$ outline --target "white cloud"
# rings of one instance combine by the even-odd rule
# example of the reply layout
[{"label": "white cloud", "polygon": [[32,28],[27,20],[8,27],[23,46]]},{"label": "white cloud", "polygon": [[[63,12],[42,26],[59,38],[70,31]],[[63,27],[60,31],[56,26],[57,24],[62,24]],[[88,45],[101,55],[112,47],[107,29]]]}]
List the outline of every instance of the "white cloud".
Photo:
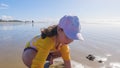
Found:
[{"label": "white cloud", "polygon": [[13,17],[11,16],[3,15],[2,14],[1,19],[6,20],[13,20]]},{"label": "white cloud", "polygon": [[7,9],[8,7],[8,5],[3,3],[0,3],[0,9]]}]

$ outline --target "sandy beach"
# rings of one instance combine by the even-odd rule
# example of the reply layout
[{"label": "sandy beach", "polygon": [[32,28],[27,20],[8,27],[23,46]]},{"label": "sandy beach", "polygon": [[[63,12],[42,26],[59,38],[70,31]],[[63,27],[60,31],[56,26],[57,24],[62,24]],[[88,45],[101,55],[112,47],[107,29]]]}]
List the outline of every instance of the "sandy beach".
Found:
[{"label": "sandy beach", "polygon": [[[120,68],[120,56],[119,58],[120,50],[120,41],[120,31],[117,29],[120,29],[120,24],[84,24],[83,22],[82,27],[82,33],[85,39],[84,41],[75,41],[72,43],[70,45],[71,54],[73,65],[79,65],[72,68]],[[48,26],[54,23],[34,23],[34,25],[30,23],[28,24],[10,25],[5,25],[0,24],[0,56],[0,68],[26,68],[26,67],[23,63],[21,58],[24,47],[27,41],[28,41],[33,37],[40,34],[40,28],[43,28]],[[97,57],[98,58],[94,60],[96,61],[90,61],[85,57],[91,54]],[[103,63],[99,63],[98,60],[102,60],[104,61]]]}]

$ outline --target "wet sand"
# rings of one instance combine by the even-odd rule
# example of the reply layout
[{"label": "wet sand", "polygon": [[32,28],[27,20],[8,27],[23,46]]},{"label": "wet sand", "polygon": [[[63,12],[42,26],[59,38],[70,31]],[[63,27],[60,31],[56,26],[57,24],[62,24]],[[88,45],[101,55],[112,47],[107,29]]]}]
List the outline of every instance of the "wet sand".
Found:
[{"label": "wet sand", "polygon": [[[80,65],[73,68],[120,68],[120,58],[119,56],[120,52],[119,48],[120,48],[119,44],[120,45],[119,41],[120,39],[120,31],[116,30],[120,28],[119,25],[101,25],[87,24],[82,24],[82,31],[84,38],[85,36],[85,41],[74,41],[74,43],[71,43],[70,46],[72,60],[75,60],[71,62],[73,62],[73,65]],[[40,26],[37,24],[34,25],[34,28],[31,24],[14,26],[0,26],[0,47],[1,45],[0,50],[0,68],[26,68],[26,67],[23,63],[21,58],[24,47],[27,41],[29,41],[31,38],[40,33],[40,29],[42,25],[42,27],[48,26],[48,24],[44,24],[44,26],[42,22],[42,24],[39,24]],[[88,61],[90,60],[86,59],[86,56],[90,54],[92,54],[100,58],[101,59],[107,59],[103,62],[105,63],[98,63],[98,61],[97,60],[93,61]]]}]

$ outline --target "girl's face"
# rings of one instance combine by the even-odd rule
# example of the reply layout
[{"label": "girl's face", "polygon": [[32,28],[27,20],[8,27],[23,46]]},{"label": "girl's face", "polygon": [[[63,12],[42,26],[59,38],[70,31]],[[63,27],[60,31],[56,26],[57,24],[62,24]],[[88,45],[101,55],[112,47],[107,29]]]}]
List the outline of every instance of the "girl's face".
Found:
[{"label": "girl's face", "polygon": [[62,28],[58,27],[57,29],[58,35],[58,41],[64,45],[67,44],[71,43],[73,40],[68,38],[65,34]]}]

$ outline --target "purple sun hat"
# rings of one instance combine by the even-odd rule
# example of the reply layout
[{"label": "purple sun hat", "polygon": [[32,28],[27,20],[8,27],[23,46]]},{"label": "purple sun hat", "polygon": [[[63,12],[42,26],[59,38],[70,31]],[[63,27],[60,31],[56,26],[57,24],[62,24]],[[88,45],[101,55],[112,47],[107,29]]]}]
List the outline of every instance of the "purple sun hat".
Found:
[{"label": "purple sun hat", "polygon": [[81,33],[80,34],[81,26],[79,20],[77,16],[68,16],[66,15],[60,19],[58,26],[63,29],[67,37],[73,40],[84,40],[84,39]]}]

